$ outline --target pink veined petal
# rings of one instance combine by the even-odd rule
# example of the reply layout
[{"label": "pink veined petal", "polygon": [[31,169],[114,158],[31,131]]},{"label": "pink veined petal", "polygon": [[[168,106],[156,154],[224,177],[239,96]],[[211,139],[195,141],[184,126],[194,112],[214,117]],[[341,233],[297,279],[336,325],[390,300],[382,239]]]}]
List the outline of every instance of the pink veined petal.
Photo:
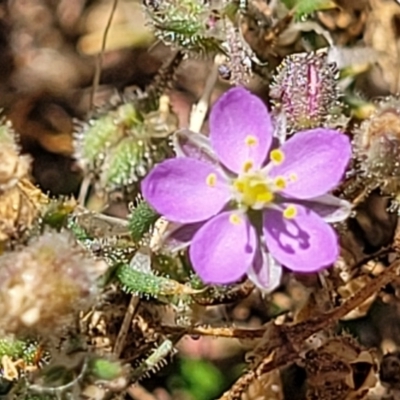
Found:
[{"label": "pink veined petal", "polygon": [[201,222],[189,224],[177,224],[169,221],[166,231],[162,236],[161,241],[161,246],[163,250],[171,254],[175,254],[181,251],[189,246],[193,238],[196,233],[205,222]]},{"label": "pink veined petal", "polygon": [[318,214],[325,222],[332,223],[336,223],[341,222],[345,220],[350,217],[353,210],[353,204],[345,200],[337,197],[330,194],[326,194],[315,198],[304,200],[299,200],[297,203],[302,205]]},{"label": "pink veined petal", "polygon": [[178,157],[190,157],[195,158],[202,161],[212,163],[210,164],[218,165],[217,157],[212,148],[209,138],[202,134],[191,131],[188,129],[182,129],[176,132],[175,132],[172,138],[173,145],[175,152]]},{"label": "pink veined petal", "polygon": [[290,269],[297,272],[312,272],[320,270],[331,265],[337,260],[339,253],[338,239],[334,230],[320,217],[315,213],[300,205],[296,205],[297,215],[293,218],[289,219],[284,217],[281,211],[273,209],[268,209],[264,211],[263,222],[263,229],[267,247],[272,256],[280,263]]},{"label": "pink veined petal", "polygon": [[261,290],[265,293],[269,293],[276,289],[279,285],[281,280],[282,274],[282,266],[268,253],[260,245],[257,252],[256,256],[252,265],[247,272],[248,278]]},{"label": "pink veined petal", "polygon": [[[141,188],[144,199],[159,213],[169,220],[174,222],[185,223],[190,223],[203,221],[211,217],[219,212],[229,200],[231,196],[229,186],[225,179],[218,169],[212,165],[192,158],[177,158],[167,160],[154,167],[142,182]],[[214,186],[206,183],[210,176],[216,178]]]},{"label": "pink veined petal", "polygon": [[283,176],[289,179],[287,186],[283,191],[284,194],[290,197],[301,199],[308,199],[322,195],[335,188],[341,180],[351,157],[351,147],[349,138],[338,131],[329,129],[320,128],[299,132],[281,146],[285,158],[281,164],[273,167],[269,174],[272,177]]},{"label": "pink veined petal", "polygon": [[[258,244],[255,229],[253,228],[244,214],[228,211],[230,212],[224,212],[206,222],[195,235],[191,244],[189,251],[190,259],[194,269],[199,276],[205,283],[216,284],[228,284],[238,281],[246,272],[253,262]],[[234,222],[230,221],[233,214],[236,221]]]},{"label": "pink veined petal", "polygon": [[[259,168],[265,160],[272,141],[273,128],[271,118],[266,107],[259,98],[243,88],[239,87],[229,90],[219,98],[212,108],[210,115],[210,138],[212,146],[218,156],[220,161],[230,170],[237,173],[241,172],[245,163],[251,160],[255,168]],[[250,145],[248,140],[253,138],[254,139]]]}]

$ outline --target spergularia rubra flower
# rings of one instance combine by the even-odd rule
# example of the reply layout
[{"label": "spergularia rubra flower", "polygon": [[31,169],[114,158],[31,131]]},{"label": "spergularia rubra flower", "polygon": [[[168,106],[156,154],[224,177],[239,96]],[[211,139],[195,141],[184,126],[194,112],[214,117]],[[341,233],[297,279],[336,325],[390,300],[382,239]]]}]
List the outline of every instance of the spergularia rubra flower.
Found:
[{"label": "spergularia rubra flower", "polygon": [[207,283],[224,284],[235,282],[246,274],[260,287],[270,289],[280,275],[281,265],[298,272],[313,272],[329,266],[337,259],[339,251],[337,235],[328,222],[335,222],[346,218],[350,211],[350,204],[327,193],[336,187],[340,181],[351,156],[350,142],[346,135],[334,130],[320,128],[299,132],[278,148],[273,147],[273,126],[270,115],[261,100],[243,88],[234,88],[225,93],[213,106],[210,116],[210,138],[191,132],[177,132],[177,158],[167,160],[158,165],[147,175],[142,184],[142,194],[156,211],[170,221],[196,228],[190,242],[189,254],[193,267],[202,280]]}]

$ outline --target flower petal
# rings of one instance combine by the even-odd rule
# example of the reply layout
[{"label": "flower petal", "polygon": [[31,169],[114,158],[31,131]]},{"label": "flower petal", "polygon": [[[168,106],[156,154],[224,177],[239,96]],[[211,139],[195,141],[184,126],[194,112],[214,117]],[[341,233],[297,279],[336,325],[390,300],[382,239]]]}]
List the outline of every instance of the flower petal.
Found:
[{"label": "flower petal", "polygon": [[252,265],[247,272],[248,278],[260,289],[265,293],[269,293],[276,289],[280,284],[281,279],[282,275],[282,266],[272,257],[270,253],[266,252],[260,245],[256,254],[255,260]]},{"label": "flower petal", "polygon": [[199,276],[205,283],[222,284],[226,284],[236,282],[245,274],[249,267],[253,262],[258,243],[255,230],[251,225],[245,215],[229,211],[231,212],[224,212],[206,222],[195,235],[191,244],[189,251],[190,258],[194,269]]},{"label": "flower petal", "polygon": [[145,273],[150,274],[152,273],[152,269],[151,250],[145,246],[141,246],[135,253],[131,260],[129,264],[132,269]]},{"label": "flower petal", "polygon": [[349,138],[338,131],[327,129],[320,128],[299,132],[282,145],[281,149],[285,157],[284,161],[279,165],[273,167],[269,174],[272,177],[283,176],[290,180],[283,192],[285,195],[300,199],[307,199],[323,195],[337,186],[342,178],[351,157],[351,147]]},{"label": "flower petal", "polygon": [[170,222],[168,227],[162,236],[161,241],[161,246],[155,250],[162,250],[170,254],[175,254],[189,246],[193,238],[196,233],[205,222],[200,222],[189,224],[179,224]]},{"label": "flower petal", "polygon": [[326,194],[312,199],[295,201],[296,204],[300,204],[313,211],[319,215],[325,222],[330,223],[337,223],[345,220],[350,217],[353,210],[353,205],[349,202],[343,199],[337,197],[330,194]]},{"label": "flower petal", "polygon": [[[186,223],[199,222],[207,219],[218,213],[230,199],[230,188],[225,179],[216,167],[210,164],[191,158],[177,158],[167,160],[153,168],[143,181],[141,186],[143,196],[155,210],[169,220],[175,222]],[[212,176],[213,184],[207,184],[207,180]]]},{"label": "flower petal", "polygon": [[206,162],[216,165],[218,162],[217,157],[212,148],[209,138],[202,134],[191,131],[188,129],[182,129],[176,132],[175,132],[172,138],[172,141],[175,152],[178,157],[191,157]]},{"label": "flower petal", "polygon": [[212,109],[210,115],[210,137],[212,146],[218,156],[220,161],[229,169],[234,172],[238,173],[242,170],[245,163],[251,160],[256,168],[259,168],[265,160],[272,141],[273,128],[271,118],[265,105],[258,97],[252,94],[244,88],[239,87],[231,89],[221,96]]},{"label": "flower petal", "polygon": [[338,239],[333,228],[326,223],[315,213],[300,205],[295,205],[298,214],[293,218],[289,219],[284,217],[281,211],[273,209],[264,210],[263,227],[266,244],[272,256],[283,265],[292,270],[298,272],[314,272],[329,266],[337,260],[339,253]]}]

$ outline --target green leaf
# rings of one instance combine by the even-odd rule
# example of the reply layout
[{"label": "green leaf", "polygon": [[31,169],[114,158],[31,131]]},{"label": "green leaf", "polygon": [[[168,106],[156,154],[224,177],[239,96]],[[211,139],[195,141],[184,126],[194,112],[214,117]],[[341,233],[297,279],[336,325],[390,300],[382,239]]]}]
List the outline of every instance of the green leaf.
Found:
[{"label": "green leaf", "polygon": [[311,14],[314,12],[319,11],[331,9],[338,6],[331,0],[282,0],[282,1],[288,9],[292,10],[294,9],[296,18]]},{"label": "green leaf", "polygon": [[90,361],[89,366],[90,373],[96,377],[97,379],[110,381],[115,379],[122,375],[123,369],[120,362],[116,361],[112,361],[105,359],[99,358],[95,358]]},{"label": "green leaf", "polygon": [[129,220],[128,225],[130,233],[133,239],[138,242],[144,238],[145,234],[150,232],[151,229],[159,218],[160,216],[155,210],[151,208],[149,204],[145,200],[139,199],[136,205],[132,210],[129,216]]},{"label": "green leaf", "polygon": [[37,343],[30,341],[24,341],[8,338],[2,338],[0,341],[0,359],[5,356],[7,356],[13,360],[23,359],[27,364],[31,364],[34,360],[38,351],[39,347]]},{"label": "green leaf", "polygon": [[123,290],[129,293],[146,295],[154,297],[163,296],[185,295],[198,293],[198,291],[193,289],[174,280],[165,277],[154,275],[151,271],[145,272],[142,270],[135,269],[131,266],[126,264],[117,265],[116,276],[123,286]]},{"label": "green leaf", "polygon": [[211,400],[217,398],[221,391],[221,388],[224,384],[224,377],[218,368],[208,361],[186,358],[181,360],[180,365],[180,376],[176,376],[170,382],[171,385],[179,387],[190,393],[191,397],[197,400]]},{"label": "green leaf", "polygon": [[71,214],[75,208],[75,204],[73,200],[63,199],[58,199],[56,200],[51,200],[45,209],[43,215],[43,224],[49,226],[54,229],[60,230],[67,225],[69,218]]}]

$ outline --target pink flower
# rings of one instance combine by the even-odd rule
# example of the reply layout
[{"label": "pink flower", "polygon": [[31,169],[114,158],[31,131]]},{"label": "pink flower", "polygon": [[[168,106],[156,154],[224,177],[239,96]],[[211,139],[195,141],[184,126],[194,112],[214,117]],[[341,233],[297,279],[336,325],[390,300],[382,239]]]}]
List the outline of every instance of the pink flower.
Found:
[{"label": "pink flower", "polygon": [[336,233],[326,221],[333,222],[346,218],[350,211],[350,204],[327,193],[339,184],[351,156],[351,146],[347,136],[335,130],[320,128],[299,132],[277,149],[273,147],[273,126],[269,113],[261,100],[243,88],[234,88],[225,93],[212,108],[210,119],[210,139],[188,131],[178,132],[176,137],[178,157],[164,161],[153,169],[142,183],[143,196],[155,210],[170,221],[195,227],[191,237],[189,254],[193,267],[202,280],[208,283],[223,284],[235,282],[246,274],[260,287],[269,288],[281,273],[275,262],[297,272],[314,272],[331,265],[338,258],[339,248]]}]

